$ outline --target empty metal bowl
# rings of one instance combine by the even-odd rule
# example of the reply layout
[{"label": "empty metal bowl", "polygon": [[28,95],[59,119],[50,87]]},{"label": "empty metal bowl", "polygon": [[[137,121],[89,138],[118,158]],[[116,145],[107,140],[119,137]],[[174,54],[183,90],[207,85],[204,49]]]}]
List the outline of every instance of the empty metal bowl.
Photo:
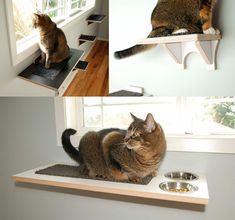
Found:
[{"label": "empty metal bowl", "polygon": [[166,179],[167,178],[179,180],[194,180],[198,179],[198,176],[195,174],[190,173],[186,172],[169,172],[165,174]]},{"label": "empty metal bowl", "polygon": [[159,185],[159,187],[163,190],[168,192],[179,193],[190,193],[194,192],[198,190],[198,187],[196,186],[194,186],[188,183],[182,182],[164,182]]}]

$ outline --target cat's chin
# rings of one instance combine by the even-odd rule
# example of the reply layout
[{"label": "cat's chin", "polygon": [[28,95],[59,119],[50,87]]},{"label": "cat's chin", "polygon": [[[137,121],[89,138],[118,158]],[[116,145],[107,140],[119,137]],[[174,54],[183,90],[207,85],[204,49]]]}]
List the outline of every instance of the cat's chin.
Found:
[{"label": "cat's chin", "polygon": [[127,144],[126,147],[131,150],[135,148],[133,147],[132,146]]},{"label": "cat's chin", "polygon": [[134,150],[134,151],[138,150],[141,146],[142,145],[138,145],[132,146],[127,144],[126,147],[130,150]]}]

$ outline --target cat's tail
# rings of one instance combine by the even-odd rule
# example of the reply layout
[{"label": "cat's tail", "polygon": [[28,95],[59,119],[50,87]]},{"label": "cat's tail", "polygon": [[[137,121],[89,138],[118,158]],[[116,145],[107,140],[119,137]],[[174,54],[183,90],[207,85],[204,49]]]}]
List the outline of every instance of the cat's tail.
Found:
[{"label": "cat's tail", "polygon": [[115,58],[120,59],[126,58],[137,54],[148,50],[156,46],[155,44],[151,44],[149,45],[136,45],[134,46],[121,51],[118,51],[114,53]]},{"label": "cat's tail", "polygon": [[[116,51],[114,54],[115,58],[120,59],[126,58],[137,54],[148,50],[153,48],[158,44],[148,44],[148,45],[143,44],[141,45],[136,45],[132,47],[125,49],[126,50]],[[157,28],[152,30],[148,37],[149,38],[157,37],[166,36],[172,33],[173,31],[173,29],[165,27],[159,27]]]},{"label": "cat's tail", "polygon": [[62,144],[63,148],[68,155],[74,160],[79,163],[80,163],[79,151],[71,144],[70,136],[75,134],[77,131],[73,129],[66,129],[63,133],[61,138],[62,142]]}]

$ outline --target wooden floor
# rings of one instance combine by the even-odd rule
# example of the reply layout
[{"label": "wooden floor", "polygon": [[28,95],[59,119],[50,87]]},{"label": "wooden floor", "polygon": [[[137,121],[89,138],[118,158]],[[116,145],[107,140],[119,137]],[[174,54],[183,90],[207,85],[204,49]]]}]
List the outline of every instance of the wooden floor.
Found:
[{"label": "wooden floor", "polygon": [[64,96],[107,96],[109,92],[109,86],[108,81],[109,83],[108,64],[108,42],[104,41],[97,41],[93,48],[87,57],[85,61],[90,62],[86,71],[83,71],[79,70],[77,74],[65,93]]}]

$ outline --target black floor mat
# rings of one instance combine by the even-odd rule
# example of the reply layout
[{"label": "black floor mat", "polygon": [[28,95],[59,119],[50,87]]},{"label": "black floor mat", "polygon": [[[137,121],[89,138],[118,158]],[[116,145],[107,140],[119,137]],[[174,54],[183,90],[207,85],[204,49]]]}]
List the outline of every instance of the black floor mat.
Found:
[{"label": "black floor mat", "polygon": [[[98,177],[93,178],[87,175],[84,175],[82,171],[82,168],[78,166],[74,166],[59,164],[52,166],[44,169],[38,170],[34,173],[39,174],[50,175],[54,176],[71,177],[75,178],[92,179],[105,181],[109,181],[116,182],[115,180],[106,179]],[[137,184],[146,185],[151,181],[152,177],[153,176],[148,176],[143,179],[142,183],[139,183]],[[120,182],[131,183],[133,182],[125,181],[118,181],[119,183]]]}]

